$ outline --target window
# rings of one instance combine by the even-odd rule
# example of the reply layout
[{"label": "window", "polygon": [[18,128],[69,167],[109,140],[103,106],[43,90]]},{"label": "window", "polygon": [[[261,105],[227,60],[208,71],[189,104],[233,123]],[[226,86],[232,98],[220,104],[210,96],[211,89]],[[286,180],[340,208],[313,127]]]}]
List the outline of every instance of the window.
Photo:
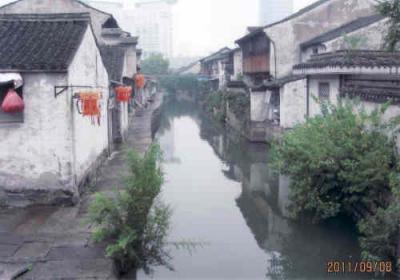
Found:
[{"label": "window", "polygon": [[314,47],[312,50],[313,55],[315,55],[319,53],[318,47]]},{"label": "window", "polygon": [[330,84],[327,82],[320,82],[319,85],[319,97],[320,101],[329,101],[330,97]]},{"label": "window", "polygon": [[[19,123],[23,122],[23,112],[17,113],[7,113],[3,112],[0,108],[0,124],[9,123]],[[6,83],[0,83],[0,106],[3,102],[3,101],[7,94],[9,89],[13,86],[13,82],[8,82]],[[16,90],[16,91],[22,98],[22,87],[21,87]]]}]

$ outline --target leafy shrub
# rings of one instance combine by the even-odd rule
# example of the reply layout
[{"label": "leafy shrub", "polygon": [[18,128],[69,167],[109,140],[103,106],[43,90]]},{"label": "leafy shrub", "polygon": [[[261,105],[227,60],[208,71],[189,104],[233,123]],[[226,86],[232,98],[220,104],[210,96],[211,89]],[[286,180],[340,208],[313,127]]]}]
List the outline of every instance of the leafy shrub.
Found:
[{"label": "leafy shrub", "polygon": [[153,204],[154,200],[160,192],[163,181],[163,173],[158,165],[160,158],[160,148],[156,145],[152,145],[144,156],[140,157],[135,151],[128,151],[128,164],[130,172],[130,176],[126,178],[123,190],[115,190],[114,196],[107,196],[102,193],[97,193],[93,202],[89,208],[89,219],[96,227],[92,237],[96,242],[105,241],[109,244],[106,249],[106,256],[113,259],[119,272],[123,274],[134,268],[143,268],[147,273],[151,272],[151,265],[164,265],[171,268],[168,262],[170,258],[164,247],[166,243],[165,239],[169,228],[170,209],[159,201]]},{"label": "leafy shrub", "polygon": [[323,220],[343,214],[352,217],[358,224],[363,257],[371,259],[381,259],[394,258],[398,241],[400,217],[400,180],[398,174],[399,168],[394,133],[399,123],[399,117],[387,121],[383,121],[383,115],[389,105],[385,105],[369,113],[361,107],[349,101],[341,101],[338,106],[326,105],[323,115],[309,118],[305,124],[299,125],[284,135],[280,142],[273,145],[275,166],[279,168],[280,172],[291,177],[290,192],[291,203],[290,208],[293,217],[298,217],[309,213],[315,221]]},{"label": "leafy shrub", "polygon": [[387,206],[386,199],[390,193],[391,178],[396,171],[397,163],[394,139],[387,136],[386,132],[395,124],[382,122],[382,116],[388,106],[385,106],[370,113],[361,108],[354,112],[354,106],[349,101],[334,107],[330,105],[325,114],[308,119],[305,124],[298,126],[283,136],[280,144],[274,146],[275,160],[278,164],[281,172],[292,177],[291,189],[292,211],[295,217],[304,212],[312,213],[314,220],[326,219],[341,214],[348,214],[353,215],[359,212],[364,213],[369,210]]}]

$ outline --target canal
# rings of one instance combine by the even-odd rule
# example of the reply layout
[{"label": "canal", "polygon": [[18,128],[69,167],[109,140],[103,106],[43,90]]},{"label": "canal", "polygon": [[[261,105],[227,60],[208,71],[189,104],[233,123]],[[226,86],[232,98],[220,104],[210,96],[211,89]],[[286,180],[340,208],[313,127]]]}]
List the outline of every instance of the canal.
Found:
[{"label": "canal", "polygon": [[[191,252],[181,249],[170,248],[175,272],[163,267],[155,268],[154,279],[325,279],[329,276],[326,271],[328,261],[354,261],[359,259],[356,230],[352,224],[344,219],[340,219],[318,226],[303,222],[294,222],[287,218],[288,192],[288,180],[271,169],[268,164],[268,146],[263,144],[251,144],[227,128],[213,122],[193,103],[167,99],[162,108],[160,127],[156,135],[165,155],[163,167],[166,181],[163,187],[162,199],[173,208],[171,231],[168,240],[173,241],[195,241],[204,244]],[[336,275],[336,279],[344,279],[350,277],[361,279],[361,275]],[[140,271],[138,279],[152,279]]]}]

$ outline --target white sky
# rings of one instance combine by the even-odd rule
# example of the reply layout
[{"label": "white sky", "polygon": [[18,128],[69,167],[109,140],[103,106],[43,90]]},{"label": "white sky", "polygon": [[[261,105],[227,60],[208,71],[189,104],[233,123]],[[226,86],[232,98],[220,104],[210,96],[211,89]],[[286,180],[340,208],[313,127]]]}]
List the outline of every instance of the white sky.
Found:
[{"label": "white sky", "polygon": [[[246,31],[246,26],[254,26],[258,24],[259,15],[258,8],[258,0],[179,0],[174,9],[174,52],[175,56],[202,56],[217,50],[222,47],[226,46],[233,46],[235,40],[241,37]],[[317,0],[294,0],[294,9],[296,11],[316,1]]]}]

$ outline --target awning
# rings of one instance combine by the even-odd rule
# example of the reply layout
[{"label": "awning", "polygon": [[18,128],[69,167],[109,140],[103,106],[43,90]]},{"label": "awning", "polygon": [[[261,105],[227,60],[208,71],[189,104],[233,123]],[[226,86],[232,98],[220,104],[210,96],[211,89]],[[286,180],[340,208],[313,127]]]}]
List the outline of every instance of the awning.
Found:
[{"label": "awning", "polygon": [[17,73],[0,73],[0,84],[8,83],[13,82],[14,82],[14,84],[15,88],[18,88],[22,86],[23,84],[23,80],[21,75]]}]

